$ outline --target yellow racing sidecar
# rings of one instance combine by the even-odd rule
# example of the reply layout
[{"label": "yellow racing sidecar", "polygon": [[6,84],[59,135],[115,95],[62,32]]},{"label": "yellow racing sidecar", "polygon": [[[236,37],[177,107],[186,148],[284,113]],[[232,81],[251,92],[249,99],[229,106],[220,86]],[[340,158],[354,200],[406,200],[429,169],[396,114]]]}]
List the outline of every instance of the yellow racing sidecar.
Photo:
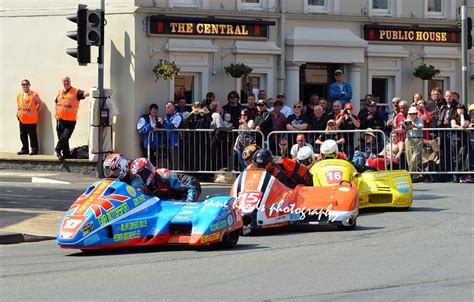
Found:
[{"label": "yellow racing sidecar", "polygon": [[359,209],[366,208],[379,208],[383,207],[406,208],[411,206],[413,198],[411,177],[406,170],[386,171],[367,171],[362,173],[358,173],[354,166],[348,160],[334,159],[327,159],[315,163],[310,169],[313,179],[314,186],[329,186],[338,185],[342,182],[349,182],[358,189]]}]

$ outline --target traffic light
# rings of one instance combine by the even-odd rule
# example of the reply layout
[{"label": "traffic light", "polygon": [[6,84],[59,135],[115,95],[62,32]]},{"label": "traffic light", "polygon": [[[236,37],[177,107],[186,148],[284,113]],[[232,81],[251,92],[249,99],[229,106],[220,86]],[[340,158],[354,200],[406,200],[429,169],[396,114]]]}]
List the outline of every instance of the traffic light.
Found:
[{"label": "traffic light", "polygon": [[100,10],[88,10],[87,13],[87,19],[86,40],[86,44],[94,46],[103,46],[104,42],[104,11]]},{"label": "traffic light", "polygon": [[77,24],[77,31],[68,31],[66,36],[72,39],[77,41],[77,48],[67,48],[66,53],[76,58],[80,66],[81,65],[86,65],[91,62],[91,54],[90,47],[87,43],[87,24],[88,12],[87,5],[79,4],[78,7],[77,14],[68,16],[66,18],[71,21]]},{"label": "traffic light", "polygon": [[467,44],[467,48],[470,49],[472,48],[472,19],[473,18],[469,17],[467,19],[467,36],[468,40]]}]

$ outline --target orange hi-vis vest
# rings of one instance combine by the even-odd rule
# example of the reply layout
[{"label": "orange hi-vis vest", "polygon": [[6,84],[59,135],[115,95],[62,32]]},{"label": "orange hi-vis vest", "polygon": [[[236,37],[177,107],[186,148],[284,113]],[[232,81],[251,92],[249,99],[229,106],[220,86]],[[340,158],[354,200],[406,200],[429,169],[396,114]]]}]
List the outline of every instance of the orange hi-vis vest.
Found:
[{"label": "orange hi-vis vest", "polygon": [[23,124],[35,124],[38,122],[38,118],[39,98],[36,92],[30,90],[27,97],[24,100],[24,92],[20,92],[17,97],[17,114],[19,121]]},{"label": "orange hi-vis vest", "polygon": [[58,93],[56,107],[56,118],[61,119],[67,121],[77,121],[77,114],[79,106],[79,100],[77,97],[78,90],[72,86],[66,93],[62,89]]}]

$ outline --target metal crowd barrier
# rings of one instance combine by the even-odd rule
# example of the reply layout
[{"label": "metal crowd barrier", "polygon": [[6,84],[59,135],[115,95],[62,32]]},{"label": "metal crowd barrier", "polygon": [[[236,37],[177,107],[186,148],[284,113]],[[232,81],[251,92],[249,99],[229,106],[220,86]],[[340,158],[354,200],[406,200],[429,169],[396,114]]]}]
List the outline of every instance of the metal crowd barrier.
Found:
[{"label": "metal crowd barrier", "polygon": [[[291,150],[294,145],[298,145],[298,135],[302,134],[306,143],[312,146],[317,155],[320,151],[320,143],[327,139],[344,139],[344,143],[339,145],[339,150],[344,152],[352,162],[360,164],[368,164],[379,169],[393,170],[406,169],[415,177],[424,174],[445,174],[458,175],[474,173],[474,133],[472,128],[465,129],[443,128],[424,128],[421,138],[406,134],[404,130],[398,129],[391,131],[389,138],[382,130],[340,130],[328,132],[324,131],[273,131],[265,138],[262,133],[255,130],[251,130],[247,132],[259,146],[264,145],[270,149],[274,155],[284,156],[292,158]],[[155,140],[155,144],[148,144],[148,157],[158,168],[167,168],[178,172],[189,173],[218,173],[224,171],[238,174],[244,167],[239,159],[244,146],[236,149],[235,141],[244,131],[237,129],[220,129],[160,129],[155,133],[148,136],[149,142]],[[393,154],[394,147],[390,142],[393,134],[397,134],[404,143],[404,149],[397,162],[392,157],[379,155],[385,150],[386,155]],[[152,135],[156,135],[157,139],[152,140]],[[367,138],[373,134],[373,139]],[[361,157],[362,152],[366,157]]]},{"label": "metal crowd barrier", "polygon": [[[245,168],[239,161],[240,155],[245,147],[235,143],[239,139],[256,143],[263,142],[264,138],[262,133],[255,130],[244,131],[237,129],[231,129],[220,128],[216,129],[159,129],[155,133],[151,132],[148,137],[148,142],[155,142],[154,144],[148,143],[148,150],[147,154],[148,158],[156,167],[169,169],[177,172],[188,173],[218,173],[223,171],[235,173],[238,173]],[[156,135],[156,139],[152,139],[152,135]]]},{"label": "metal crowd barrier", "polygon": [[[330,139],[341,142],[338,145],[339,151],[343,151],[350,160],[362,165],[366,163],[367,159],[371,157],[376,157],[383,149],[386,143],[386,137],[383,131],[379,130],[358,130],[345,130],[327,131],[323,130],[319,131],[312,130],[300,131],[275,131],[270,133],[267,137],[267,145],[273,154],[293,158],[295,154],[291,154],[291,150],[293,146],[296,151],[299,149],[298,144],[298,135],[303,135],[306,143],[310,144],[316,154],[320,154],[320,147],[323,141]],[[361,152],[367,155],[365,159],[361,158]],[[372,139],[367,137],[372,135]]]},{"label": "metal crowd barrier", "polygon": [[409,131],[398,129],[392,130],[391,136],[395,133],[399,135],[404,142],[404,150],[403,154],[404,158],[398,165],[389,160],[390,169],[395,169],[399,168],[408,170],[415,178],[423,174],[427,175],[442,174],[454,175],[471,174],[474,172],[474,133],[472,128],[426,128],[417,132],[408,133]]}]

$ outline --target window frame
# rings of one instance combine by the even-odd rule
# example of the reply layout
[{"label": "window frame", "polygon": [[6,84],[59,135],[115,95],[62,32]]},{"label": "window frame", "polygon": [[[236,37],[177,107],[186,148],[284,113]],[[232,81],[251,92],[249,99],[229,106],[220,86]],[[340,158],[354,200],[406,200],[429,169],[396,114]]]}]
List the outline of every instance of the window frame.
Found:
[{"label": "window frame", "polygon": [[369,5],[368,3],[369,8],[369,12],[371,16],[393,16],[394,12],[394,6],[393,8],[394,0],[387,0],[387,9],[375,9],[373,8],[374,2],[374,0],[369,0]]},{"label": "window frame", "polygon": [[325,13],[325,14],[329,13],[329,0],[324,0],[324,6],[312,5],[309,4],[309,0],[305,0],[304,2],[305,8],[305,12],[308,13]]},{"label": "window frame", "polygon": [[447,8],[448,4],[446,3],[447,1],[440,0],[441,2],[441,12],[429,12],[428,9],[428,1],[430,0],[425,0],[424,3],[424,10],[426,18],[445,19],[447,18]]},{"label": "window frame", "polygon": [[244,10],[263,10],[264,6],[264,0],[257,0],[260,2],[256,3],[247,3],[242,1],[244,0],[238,0],[237,3],[237,8],[239,11]]}]

